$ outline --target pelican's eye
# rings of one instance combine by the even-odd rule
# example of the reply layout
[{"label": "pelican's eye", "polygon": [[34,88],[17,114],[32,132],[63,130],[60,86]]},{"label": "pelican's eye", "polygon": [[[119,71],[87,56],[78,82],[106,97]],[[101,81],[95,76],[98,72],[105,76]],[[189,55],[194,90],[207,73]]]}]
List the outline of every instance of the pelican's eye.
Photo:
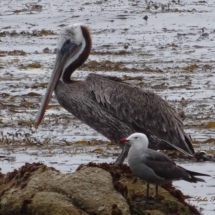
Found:
[{"label": "pelican's eye", "polygon": [[68,44],[66,45],[70,44],[70,40],[69,39],[65,41],[65,44]]},{"label": "pelican's eye", "polygon": [[71,43],[69,39],[67,39],[64,43],[61,49],[61,52],[64,53],[68,52],[69,49],[71,45]]}]

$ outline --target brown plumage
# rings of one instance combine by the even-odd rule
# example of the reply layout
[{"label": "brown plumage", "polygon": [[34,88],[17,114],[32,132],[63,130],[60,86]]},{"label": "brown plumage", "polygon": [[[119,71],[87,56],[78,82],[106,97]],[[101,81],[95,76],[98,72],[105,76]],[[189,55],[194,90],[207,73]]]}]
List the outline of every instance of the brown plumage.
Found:
[{"label": "brown plumage", "polygon": [[[145,91],[135,86],[123,82],[119,78],[95,74],[92,73],[87,76],[86,81],[75,81],[70,79],[72,73],[84,63],[90,54],[91,48],[91,38],[89,30],[84,26],[77,24],[64,28],[59,36],[57,57],[51,79],[49,84],[39,112],[36,121],[37,126],[41,122],[53,91],[54,90],[57,99],[61,105],[63,107],[79,119],[109,139],[117,144],[121,138],[135,132],[144,132],[148,137],[150,141],[149,147],[155,149],[177,149],[188,155],[194,155],[194,150],[190,139],[183,129],[183,125],[173,108],[170,107],[167,102],[157,95],[149,91]],[[115,164],[122,163],[127,155],[129,148],[123,148],[123,151]]]}]

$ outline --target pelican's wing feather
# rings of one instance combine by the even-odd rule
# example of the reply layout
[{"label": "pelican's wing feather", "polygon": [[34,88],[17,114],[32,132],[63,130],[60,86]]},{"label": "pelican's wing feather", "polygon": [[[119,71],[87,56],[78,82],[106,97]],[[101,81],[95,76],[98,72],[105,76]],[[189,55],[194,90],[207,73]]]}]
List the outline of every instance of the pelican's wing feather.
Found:
[{"label": "pelican's wing feather", "polygon": [[119,119],[124,121],[131,126],[138,132],[144,132],[147,136],[154,135],[160,139],[164,140],[183,149],[192,155],[194,152],[191,142],[189,138],[183,129],[183,124],[177,114],[171,106],[159,96],[152,92],[143,90],[141,88],[122,82],[122,81],[96,74],[90,73],[87,78],[87,86],[89,89],[95,96],[96,101],[106,107],[108,111],[114,113]]}]

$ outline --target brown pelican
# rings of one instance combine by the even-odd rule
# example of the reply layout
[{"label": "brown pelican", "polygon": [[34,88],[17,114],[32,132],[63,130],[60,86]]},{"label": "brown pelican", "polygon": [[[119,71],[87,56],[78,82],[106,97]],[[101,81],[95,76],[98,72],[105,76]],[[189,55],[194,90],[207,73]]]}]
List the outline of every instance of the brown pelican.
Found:
[{"label": "brown pelican", "polygon": [[[148,137],[150,141],[149,147],[153,149],[177,149],[188,155],[193,156],[194,152],[190,139],[183,129],[183,125],[173,108],[170,107],[167,102],[157,95],[149,91],[145,91],[135,86],[124,83],[119,78],[95,74],[92,73],[88,75],[85,81],[76,81],[71,79],[71,74],[86,61],[90,53],[92,44],[89,29],[83,25],[76,24],[63,28],[59,36],[57,50],[57,54],[54,67],[50,81],[35,122],[39,126],[45,113],[46,108],[54,91],[57,99],[61,106],[71,113],[84,123],[97,131],[110,140],[117,144],[120,139],[135,132],[144,132]],[[115,164],[122,163],[126,157],[128,152],[128,147],[122,147],[122,151]]]},{"label": "brown pelican", "polygon": [[158,196],[158,185],[164,184],[176,180],[184,180],[193,183],[201,182],[205,182],[204,180],[194,176],[211,176],[209,175],[200,173],[187,170],[181,167],[176,165],[170,158],[163,153],[148,149],[148,143],[149,145],[148,139],[146,135],[141,133],[135,133],[126,138],[122,138],[119,142],[125,143],[130,146],[128,154],[128,161],[131,171],[141,179],[147,182],[147,193],[146,197],[149,198],[149,183],[152,183],[156,185],[156,199]]}]

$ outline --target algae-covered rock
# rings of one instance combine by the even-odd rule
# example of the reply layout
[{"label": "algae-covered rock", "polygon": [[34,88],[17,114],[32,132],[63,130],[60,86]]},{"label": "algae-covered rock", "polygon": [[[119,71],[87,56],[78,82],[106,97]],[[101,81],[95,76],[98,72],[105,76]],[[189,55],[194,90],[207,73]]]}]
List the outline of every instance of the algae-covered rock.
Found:
[{"label": "algae-covered rock", "polygon": [[[175,214],[186,215],[190,214],[199,215],[200,213],[193,207],[184,202],[184,197],[182,193],[170,185],[164,189],[159,187],[159,199],[151,204],[145,201],[140,199],[145,196],[146,190],[146,186],[144,182],[133,176],[128,166],[123,164],[119,167],[108,164],[98,164],[90,163],[87,165],[81,165],[75,173],[71,174],[63,174],[53,168],[44,165],[40,163],[34,163],[25,165],[19,169],[5,175],[0,174],[0,215],[53,215],[117,215],[158,215]],[[150,186],[150,195],[154,197],[154,185]]]},{"label": "algae-covered rock", "polygon": [[[179,200],[174,197],[166,190],[161,187],[159,187],[159,200],[154,202],[153,204],[149,204],[145,201],[143,200],[139,202],[138,199],[144,197],[146,193],[146,184],[142,181],[138,179],[128,178],[122,176],[120,180],[127,188],[127,198],[129,201],[131,206],[131,210],[132,214],[143,214],[144,211],[149,210],[158,210],[163,213],[166,214],[176,214],[180,212],[180,215],[189,215],[190,213],[189,207],[188,207],[180,202],[179,201]],[[155,189],[154,185],[150,185],[150,194],[152,197],[155,196]]]},{"label": "algae-covered rock", "polygon": [[129,207],[122,195],[114,189],[111,174],[99,168],[93,167],[85,168],[73,174],[63,174],[52,168],[49,168],[42,164],[27,164],[14,173],[8,173],[5,177],[4,183],[0,185],[1,196],[0,203],[0,214],[3,215],[25,214],[52,215],[75,215],[94,214],[109,215],[118,212],[122,215],[130,215]]},{"label": "algae-covered rock", "polygon": [[141,214],[144,215],[166,215],[160,211],[156,210],[146,210]]},{"label": "algae-covered rock", "polygon": [[[116,190],[117,190],[126,198],[128,203],[130,207],[130,211],[132,215],[143,215],[147,214],[154,215],[170,214],[191,215],[200,215],[201,213],[194,207],[185,202],[185,198],[181,191],[176,189],[170,184],[165,185],[165,189],[159,186],[159,199],[152,204],[150,204],[143,200],[140,201],[141,198],[145,197],[146,193],[146,183],[136,177],[131,173],[130,168],[126,165],[122,165],[118,167],[111,165],[105,164],[98,164],[90,163],[86,166],[96,166],[101,168],[111,173],[113,180],[114,185]],[[155,189],[154,185],[150,185],[150,194],[153,198],[155,195]]]},{"label": "algae-covered rock", "polygon": [[70,202],[70,198],[64,195],[53,192],[49,192],[43,191],[45,192],[39,192],[35,194],[31,201],[27,202],[26,201],[26,206],[22,209],[21,213],[23,214],[36,215],[34,214],[41,215],[47,215],[51,214],[58,215],[66,215],[70,214],[77,215],[86,215],[88,214],[81,210],[76,207]]}]

